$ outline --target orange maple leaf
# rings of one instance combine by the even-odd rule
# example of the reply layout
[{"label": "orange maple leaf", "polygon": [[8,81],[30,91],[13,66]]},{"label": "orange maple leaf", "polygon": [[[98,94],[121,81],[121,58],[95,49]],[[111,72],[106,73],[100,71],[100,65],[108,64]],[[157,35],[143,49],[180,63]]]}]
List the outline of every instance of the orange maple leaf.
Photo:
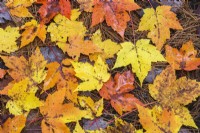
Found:
[{"label": "orange maple leaf", "polygon": [[127,23],[130,19],[130,17],[126,11],[130,11],[139,9],[140,7],[132,0],[112,0],[94,0],[94,7],[92,17],[92,25],[90,26],[94,26],[106,20],[107,25],[112,27],[114,30],[118,32],[121,37],[124,37],[124,33],[127,25]]},{"label": "orange maple leaf", "polygon": [[165,48],[166,50],[166,58],[167,60],[173,68],[174,69],[179,70],[183,69],[184,70],[189,71],[197,69],[200,64],[200,58],[196,58],[197,52],[194,48],[192,41],[190,41],[186,43],[185,42],[179,52],[176,48],[172,48],[172,47],[168,45],[167,44]]},{"label": "orange maple leaf", "polygon": [[45,23],[44,24],[49,22],[52,18],[59,13],[63,15],[68,18],[70,18],[71,12],[71,8],[70,1],[68,0],[38,0],[37,3],[43,4],[40,8],[38,12],[39,12],[41,19],[41,23]]},{"label": "orange maple leaf", "polygon": [[129,92],[135,88],[133,85],[134,81],[134,77],[132,73],[130,71],[126,71],[121,74],[117,73],[114,78],[115,79],[111,78],[104,84],[102,88],[99,92],[102,97],[108,100],[111,100],[111,104],[117,112],[121,115],[122,115],[122,111],[130,111],[135,108],[136,108],[136,103],[140,105],[143,105],[135,96],[129,93],[127,92]]}]

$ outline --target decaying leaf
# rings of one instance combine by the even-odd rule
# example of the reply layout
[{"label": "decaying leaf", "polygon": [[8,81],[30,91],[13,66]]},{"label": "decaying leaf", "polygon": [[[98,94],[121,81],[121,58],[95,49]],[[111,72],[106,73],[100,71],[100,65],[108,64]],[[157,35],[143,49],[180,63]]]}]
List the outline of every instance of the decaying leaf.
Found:
[{"label": "decaying leaf", "polygon": [[72,64],[76,73],[76,77],[80,78],[83,82],[79,84],[77,88],[76,87],[76,91],[88,91],[97,90],[99,91],[103,85],[103,83],[107,81],[110,77],[110,75],[107,71],[108,66],[104,63],[100,56],[99,56],[93,67],[92,65],[88,63],[78,62],[72,62]]},{"label": "decaying leaf", "polygon": [[71,7],[70,2],[69,0],[41,0],[43,1],[39,0],[36,2],[43,4],[40,8],[38,12],[39,12],[41,20],[41,23],[45,24],[49,22],[52,19],[59,13],[68,18],[70,18],[71,11]]},{"label": "decaying leaf", "polygon": [[0,16],[0,23],[6,23],[6,20],[12,21],[12,19],[8,11],[8,10],[4,4],[4,2],[0,2],[0,11],[1,9]]},{"label": "decaying leaf", "polygon": [[200,97],[200,83],[195,81],[196,80],[187,79],[186,77],[182,77],[178,79],[176,79],[175,70],[174,71],[171,67],[167,67],[159,76],[158,75],[154,81],[154,83],[149,85],[149,91],[152,97],[156,100],[165,108],[174,109],[178,115],[183,117],[181,117],[184,124],[189,126],[196,127],[196,126],[190,114],[189,113],[188,109],[183,107],[183,105],[186,105],[190,103],[195,100],[199,95]]},{"label": "decaying leaf", "polygon": [[49,94],[44,104],[45,105],[40,107],[40,111],[44,118],[42,121],[42,131],[45,132],[53,132],[58,133],[62,132],[66,133],[70,133],[70,129],[64,124],[70,122],[75,122],[80,120],[84,117],[87,116],[87,111],[81,110],[79,108],[75,107],[73,103],[71,103],[63,104],[63,103],[65,96],[65,88],[62,89],[59,89],[59,90],[52,94]]},{"label": "decaying leaf", "polygon": [[14,52],[19,49],[18,48],[16,41],[20,36],[19,32],[19,28],[17,27],[13,27],[13,28],[9,26],[5,28],[7,29],[3,30],[1,27],[0,30],[0,52],[4,51],[5,52],[9,53]]},{"label": "decaying leaf", "polygon": [[176,48],[172,48],[172,47],[168,45],[167,44],[165,48],[166,50],[166,58],[168,62],[169,62],[173,69],[179,70],[183,69],[184,70],[189,71],[197,69],[200,64],[200,58],[196,58],[197,52],[197,50],[195,50],[193,45],[192,41],[188,41],[187,43],[183,44],[181,49],[180,50],[179,52]]},{"label": "decaying leaf", "polygon": [[27,7],[29,7],[37,0],[8,0],[6,4],[6,6],[10,9],[10,13],[15,16],[20,17],[33,17],[31,13],[28,11]]},{"label": "decaying leaf", "polygon": [[106,20],[107,25],[112,27],[121,37],[124,37],[124,33],[127,25],[127,23],[130,19],[130,17],[126,11],[130,11],[139,9],[140,7],[133,1],[135,0],[110,0],[94,0],[94,5],[92,17],[92,25],[90,26],[94,26]]},{"label": "decaying leaf", "polygon": [[19,115],[23,114],[23,111],[30,111],[30,110],[38,107],[43,105],[43,102],[39,100],[40,99],[36,97],[35,94],[38,88],[35,86],[29,86],[29,79],[27,78],[19,82],[14,84],[12,88],[8,90],[8,95],[10,98],[6,105],[6,108],[8,108],[10,113],[15,115]]},{"label": "decaying leaf", "polygon": [[46,61],[41,53],[39,48],[36,48],[35,52],[32,54],[28,61],[23,56],[19,57],[15,56],[0,56],[3,60],[4,61],[6,66],[9,68],[8,71],[9,75],[17,82],[22,80],[28,77],[29,78],[31,83],[35,83],[39,84],[40,83],[44,80],[46,76],[46,72],[45,68],[47,61]]},{"label": "decaying leaf", "polygon": [[94,8],[92,8],[94,4],[94,1],[92,0],[77,0],[77,1],[80,5],[80,9],[85,11],[88,12],[92,12],[92,9]]},{"label": "decaying leaf", "polygon": [[0,68],[0,79],[2,79],[6,73],[6,71],[5,70]]},{"label": "decaying leaf", "polygon": [[100,36],[102,36],[100,30],[98,30],[93,34],[92,38],[92,42],[99,47],[102,51],[103,52],[99,53],[93,54],[89,56],[91,60],[96,60],[99,54],[101,56],[103,60],[114,57],[114,53],[115,55],[121,48],[121,46],[109,39],[108,39],[104,41],[102,41],[102,37]]},{"label": "decaying leaf", "polygon": [[117,73],[114,78],[110,78],[103,86],[99,92],[100,95],[104,98],[108,100],[110,100],[112,106],[121,116],[123,112],[124,111],[130,111],[135,108],[136,108],[136,103],[142,105],[144,105],[134,96],[135,95],[128,93],[136,87],[133,86],[134,82],[134,78],[133,74],[129,71],[127,71],[125,72],[121,73],[123,74]]},{"label": "decaying leaf", "polygon": [[135,72],[140,81],[141,85],[142,84],[145,77],[147,76],[149,70],[150,72],[151,68],[151,63],[154,62],[161,61],[165,61],[165,60],[161,53],[157,50],[155,49],[157,48],[149,44],[150,40],[146,39],[141,39],[136,42],[136,44],[132,44],[131,42],[125,42],[121,44],[122,48],[117,54],[118,55],[114,68],[116,68],[129,65],[130,63],[132,67],[132,71]]},{"label": "decaying leaf", "polygon": [[31,21],[24,24],[21,28],[21,29],[25,29],[25,31],[20,35],[22,36],[21,41],[21,46],[19,47],[23,47],[27,45],[34,40],[36,36],[38,37],[44,42],[46,38],[46,26],[41,24],[38,24],[36,20],[32,19],[34,20],[31,20]]},{"label": "decaying leaf", "polygon": [[25,125],[26,119],[27,118],[23,115],[18,115],[20,116],[15,116],[15,117],[11,119],[12,118],[8,118],[4,124],[0,127],[0,132],[3,133],[21,133],[21,132]]},{"label": "decaying leaf", "polygon": [[158,6],[155,11],[153,8],[150,8],[144,9],[144,14],[142,18],[141,19],[138,30],[141,31],[146,31],[146,30],[150,31],[148,34],[148,38],[151,38],[153,42],[154,43],[155,43],[158,50],[162,50],[161,49],[166,41],[166,40],[170,38],[170,28],[179,30],[183,29],[176,17],[176,14],[171,11],[171,6]]},{"label": "decaying leaf", "polygon": [[103,105],[103,99],[98,100],[100,101],[94,102],[90,97],[80,96],[78,98],[79,103],[81,106],[82,107],[86,108],[86,110],[88,110],[91,114],[91,118],[94,118],[95,116],[98,117],[102,115],[103,107],[104,103]]},{"label": "decaying leaf", "polygon": [[80,56],[80,54],[88,55],[92,53],[102,52],[101,51],[101,49],[91,41],[89,40],[83,40],[85,39],[81,36],[74,36],[76,37],[71,37],[68,39],[69,43],[65,43],[59,42],[56,44],[64,51],[62,52],[67,52],[69,56],[71,56],[73,59],[78,60]]}]

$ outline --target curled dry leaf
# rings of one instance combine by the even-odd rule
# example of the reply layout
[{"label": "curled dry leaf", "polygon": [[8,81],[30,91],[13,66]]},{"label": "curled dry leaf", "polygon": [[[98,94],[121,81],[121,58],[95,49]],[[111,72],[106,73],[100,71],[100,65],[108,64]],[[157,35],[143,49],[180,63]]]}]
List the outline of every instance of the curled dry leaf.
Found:
[{"label": "curled dry leaf", "polygon": [[197,50],[195,50],[193,45],[192,41],[188,41],[187,43],[183,44],[181,49],[180,50],[179,52],[178,49],[174,48],[170,47],[172,46],[166,45],[165,50],[166,48],[166,58],[168,62],[169,62],[173,69],[180,70],[182,69],[188,71],[194,70],[199,68],[198,67],[200,64],[200,58],[196,58],[197,54]]},{"label": "curled dry leaf", "polygon": [[39,3],[43,4],[40,8],[38,12],[39,12],[41,20],[41,23],[45,24],[49,22],[52,19],[58,14],[59,14],[59,13],[68,18],[70,18],[71,12],[71,8],[70,1],[68,0],[38,0],[38,4]]},{"label": "curled dry leaf", "polygon": [[34,19],[24,24],[21,28],[21,29],[25,29],[25,31],[20,35],[22,36],[21,41],[21,46],[19,47],[23,47],[27,45],[34,40],[36,36],[38,37],[44,42],[46,38],[46,26],[41,24],[38,24],[36,20],[35,21]]},{"label": "curled dry leaf", "polygon": [[171,8],[170,6],[159,6],[155,9],[151,8],[144,9],[144,14],[140,21],[138,30],[141,31],[146,31],[146,30],[150,31],[148,34],[148,38],[151,38],[153,42],[154,43],[155,43],[158,50],[162,50],[161,49],[166,41],[166,40],[170,38],[170,28],[179,30],[183,29],[176,17],[176,14],[171,11],[170,12]]},{"label": "curled dry leaf", "polygon": [[127,22],[130,20],[130,16],[129,15],[126,11],[130,11],[139,9],[140,7],[133,1],[135,0],[110,0],[94,0],[94,5],[92,17],[92,25],[90,26],[94,26],[106,20],[107,25],[112,27],[121,37],[124,37],[124,33],[127,26]]},{"label": "curled dry leaf", "polygon": [[18,115],[11,119],[12,118],[8,118],[4,124],[0,127],[0,132],[3,133],[21,133],[22,129],[25,127],[26,117],[23,115]]},{"label": "curled dry leaf", "polygon": [[135,88],[133,85],[134,81],[134,77],[132,73],[130,71],[126,71],[121,74],[117,73],[114,78],[110,78],[103,86],[99,92],[100,95],[104,98],[108,100],[110,100],[112,106],[121,116],[124,110],[125,111],[130,111],[135,108],[136,108],[136,103],[142,105],[143,105],[134,95],[129,93],[129,92]]}]

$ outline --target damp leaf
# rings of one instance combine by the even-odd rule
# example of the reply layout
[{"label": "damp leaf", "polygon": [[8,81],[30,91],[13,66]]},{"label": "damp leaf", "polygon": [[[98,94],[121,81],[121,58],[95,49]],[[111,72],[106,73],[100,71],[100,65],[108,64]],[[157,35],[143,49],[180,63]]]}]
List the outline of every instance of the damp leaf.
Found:
[{"label": "damp leaf", "polygon": [[166,50],[166,60],[169,62],[173,69],[180,70],[184,70],[189,71],[193,70],[198,69],[198,67],[200,64],[200,58],[195,57],[197,56],[197,50],[194,49],[194,46],[192,41],[188,41],[187,43],[183,44],[180,50],[179,50],[168,45],[167,44],[165,48]]}]

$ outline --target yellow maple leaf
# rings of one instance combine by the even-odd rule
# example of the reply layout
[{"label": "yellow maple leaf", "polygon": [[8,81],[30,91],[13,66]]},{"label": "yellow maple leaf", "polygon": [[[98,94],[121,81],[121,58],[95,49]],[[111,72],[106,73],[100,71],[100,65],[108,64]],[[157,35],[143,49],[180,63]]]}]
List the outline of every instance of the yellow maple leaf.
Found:
[{"label": "yellow maple leaf", "polygon": [[107,71],[108,66],[104,63],[100,56],[99,56],[93,67],[92,65],[88,63],[78,62],[72,62],[72,64],[76,73],[76,77],[80,78],[83,82],[79,84],[77,88],[76,87],[76,91],[88,91],[97,90],[99,91],[103,85],[103,83],[107,81],[110,77],[110,75]]},{"label": "yellow maple leaf", "polygon": [[27,118],[23,115],[18,115],[20,116],[15,116],[15,117],[11,119],[12,118],[8,118],[4,124],[3,124],[1,128],[0,126],[0,133],[21,133],[21,132],[25,125],[26,119]]},{"label": "yellow maple leaf", "polygon": [[[103,105],[103,98],[96,102],[93,101],[90,97],[80,96],[78,98],[79,103],[81,106],[82,107],[86,108],[86,110],[88,110],[90,112],[91,116],[90,118],[98,117],[102,115],[102,112],[104,108],[103,107],[104,103]],[[95,116],[94,115],[95,113]]]},{"label": "yellow maple leaf", "polygon": [[[50,32],[51,40],[51,41],[55,42],[59,42],[66,43],[68,37],[81,36],[83,37],[86,31],[86,29],[83,25],[83,22],[79,22],[75,20],[79,17],[80,13],[77,9],[73,9],[71,13],[71,19],[66,18],[66,17],[59,14],[58,15],[54,17],[54,22],[51,23],[48,27],[47,31]],[[62,50],[62,46],[65,47],[62,45],[58,45]]]},{"label": "yellow maple leaf", "polygon": [[30,80],[30,82],[33,82],[38,84],[42,82],[45,78],[46,76],[46,72],[45,68],[47,61],[46,62],[39,48],[37,47],[35,51],[31,56],[28,61],[22,56],[21,57],[11,56],[0,56],[3,60],[4,61],[6,66],[9,68],[8,72],[15,81],[20,81],[28,77]]},{"label": "yellow maple leaf", "polygon": [[99,54],[100,56],[101,54],[102,59],[104,60],[110,58],[112,58],[114,55],[115,54],[121,49],[121,46],[114,42],[110,39],[108,39],[104,41],[103,42],[101,37],[102,35],[100,31],[101,30],[98,30],[93,34],[92,39],[93,43],[99,47],[100,49],[101,47],[102,52],[100,53],[92,54],[89,56],[91,60],[96,60]]},{"label": "yellow maple leaf", "polygon": [[166,108],[164,108],[164,109],[159,106],[154,106],[153,109],[149,109],[138,105],[138,109],[139,115],[140,120],[139,120],[143,127],[146,131],[146,133],[160,133],[167,132],[174,133],[178,133],[179,129],[181,128],[182,124],[180,116],[175,114],[174,111],[175,110],[169,110]]},{"label": "yellow maple leaf", "polygon": [[20,35],[22,36],[21,41],[21,46],[19,47],[23,47],[27,45],[34,40],[37,35],[43,42],[44,42],[46,38],[46,26],[44,25],[38,24],[36,20],[32,19],[34,20],[31,20],[31,21],[24,24],[21,28],[21,29],[25,29],[25,31]]},{"label": "yellow maple leaf", "polygon": [[16,41],[20,36],[19,32],[19,28],[17,27],[13,27],[13,28],[9,26],[5,28],[7,29],[3,30],[1,27],[0,30],[0,52],[4,51],[5,52],[9,53],[14,52],[19,49],[18,48]]},{"label": "yellow maple leaf", "polygon": [[43,102],[38,99],[35,95],[36,91],[37,91],[37,87],[33,86],[28,86],[29,82],[29,79],[27,78],[19,82],[14,84],[12,88],[8,90],[8,95],[10,98],[6,105],[6,108],[9,108],[9,112],[15,115],[19,115],[23,114],[23,111],[30,111],[30,110],[38,107],[43,105]]},{"label": "yellow maple leaf", "polygon": [[31,6],[36,0],[8,0],[6,4],[6,6],[10,9],[10,13],[15,16],[20,17],[33,17],[31,13],[28,11],[27,7]]},{"label": "yellow maple leaf", "polygon": [[160,103],[163,107],[172,109],[176,110],[176,113],[180,115],[182,119],[182,123],[189,126],[196,127],[196,126],[187,108],[186,108],[182,105],[186,105],[190,103],[195,100],[199,95],[200,97],[200,83],[195,81],[196,80],[187,79],[186,77],[182,77],[178,79],[176,79],[175,69],[174,71],[171,67],[167,67],[159,76],[158,75],[154,81],[154,83],[149,85],[149,91],[152,97]]},{"label": "yellow maple leaf", "polygon": [[163,45],[166,41],[166,40],[170,38],[170,28],[180,30],[182,29],[182,27],[178,21],[176,17],[176,14],[169,10],[172,8],[169,6],[158,6],[155,11],[153,8],[150,8],[144,9],[144,14],[142,18],[141,19],[138,30],[141,31],[146,31],[146,30],[150,31],[148,34],[148,38],[151,38],[154,43],[155,43],[158,50],[160,50],[163,46]]},{"label": "yellow maple leaf", "polygon": [[132,44],[131,42],[125,42],[121,44],[122,48],[117,54],[118,56],[115,64],[113,69],[116,68],[129,65],[130,63],[132,67],[132,71],[135,72],[140,81],[141,85],[142,84],[144,79],[147,75],[151,68],[151,62],[164,61],[165,61],[164,57],[162,55],[154,46],[149,44],[150,40],[146,39],[141,39],[136,42],[136,44]]},{"label": "yellow maple leaf", "polygon": [[40,107],[40,111],[44,118],[42,121],[42,131],[45,132],[51,132],[55,131],[57,133],[63,132],[66,133],[70,132],[69,128],[64,123],[75,122],[80,120],[87,115],[87,111],[81,110],[79,108],[75,107],[73,103],[62,104],[65,98],[65,88],[61,89],[60,89],[54,93],[53,94],[49,94],[44,104],[45,105]]}]

